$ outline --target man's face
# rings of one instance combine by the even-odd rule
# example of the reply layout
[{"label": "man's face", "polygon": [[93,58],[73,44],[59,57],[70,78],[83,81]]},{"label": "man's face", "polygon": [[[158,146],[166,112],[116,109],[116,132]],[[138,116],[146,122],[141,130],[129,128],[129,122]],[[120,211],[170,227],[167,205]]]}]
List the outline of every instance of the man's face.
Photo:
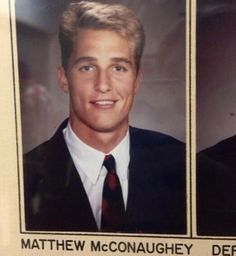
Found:
[{"label": "man's face", "polygon": [[129,42],[118,34],[112,31],[104,30],[82,29],[78,31],[78,35],[74,43],[74,47],[68,63],[68,68],[66,72],[61,67],[59,70],[59,80],[62,87],[65,92],[69,92],[70,98],[70,119],[75,129],[87,129],[99,132],[110,132],[121,129],[127,129],[128,125],[128,115],[131,108],[136,91],[140,82],[140,73],[136,70],[134,58],[134,52],[131,48]]}]

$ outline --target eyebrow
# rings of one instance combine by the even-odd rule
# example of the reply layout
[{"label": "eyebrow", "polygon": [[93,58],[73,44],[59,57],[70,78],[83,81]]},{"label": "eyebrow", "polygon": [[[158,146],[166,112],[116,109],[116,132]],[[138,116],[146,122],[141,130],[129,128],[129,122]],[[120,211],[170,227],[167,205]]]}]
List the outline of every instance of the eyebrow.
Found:
[{"label": "eyebrow", "polygon": [[[77,58],[74,62],[72,66],[73,66],[82,62],[98,61],[97,60],[97,58],[89,56],[84,56]],[[123,62],[132,66],[133,65],[132,61],[127,58],[123,57],[115,57],[111,58],[111,61],[118,62]]]},{"label": "eyebrow", "polygon": [[116,58],[111,58],[112,61],[119,62],[123,62],[132,66],[133,64],[133,62],[127,58],[119,57],[114,57]]},{"label": "eyebrow", "polygon": [[96,61],[97,59],[93,57],[87,56],[83,56],[78,58],[73,62],[72,66],[73,66],[82,62]]}]

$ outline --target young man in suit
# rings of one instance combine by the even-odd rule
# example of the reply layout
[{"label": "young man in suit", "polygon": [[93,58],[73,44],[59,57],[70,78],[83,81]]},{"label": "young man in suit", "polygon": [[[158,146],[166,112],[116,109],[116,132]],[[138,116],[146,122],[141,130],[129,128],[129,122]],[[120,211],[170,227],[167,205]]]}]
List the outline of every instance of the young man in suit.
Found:
[{"label": "young man in suit", "polygon": [[140,62],[144,46],[144,33],[142,25],[133,12],[124,6],[82,1],[71,4],[63,14],[59,35],[62,58],[62,66],[58,68],[58,77],[60,85],[63,91],[69,94],[70,102],[70,110],[69,119],[64,121],[52,138],[27,154],[24,159],[25,217],[27,230],[111,232],[186,234],[186,205],[185,164],[185,148],[184,144],[169,136],[155,132],[130,127],[128,118],[134,97],[138,90],[142,75],[140,67]]}]

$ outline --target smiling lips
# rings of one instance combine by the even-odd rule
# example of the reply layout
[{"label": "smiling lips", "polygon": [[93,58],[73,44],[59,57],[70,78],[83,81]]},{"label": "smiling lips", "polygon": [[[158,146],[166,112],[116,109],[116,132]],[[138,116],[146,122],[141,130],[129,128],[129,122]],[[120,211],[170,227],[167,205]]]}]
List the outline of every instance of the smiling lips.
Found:
[{"label": "smiling lips", "polygon": [[103,100],[96,100],[89,102],[92,104],[97,107],[104,108],[109,108],[114,106],[114,104],[118,101],[116,100],[105,99]]}]

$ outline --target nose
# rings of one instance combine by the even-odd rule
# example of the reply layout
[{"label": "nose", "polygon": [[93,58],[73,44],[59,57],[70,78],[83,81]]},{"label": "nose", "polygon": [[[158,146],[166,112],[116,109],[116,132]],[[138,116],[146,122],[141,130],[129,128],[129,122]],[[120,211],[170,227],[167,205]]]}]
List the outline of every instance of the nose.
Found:
[{"label": "nose", "polygon": [[95,83],[95,90],[96,90],[102,93],[105,93],[111,90],[111,84],[110,77],[107,71],[105,70],[100,70],[97,74],[97,75]]}]

